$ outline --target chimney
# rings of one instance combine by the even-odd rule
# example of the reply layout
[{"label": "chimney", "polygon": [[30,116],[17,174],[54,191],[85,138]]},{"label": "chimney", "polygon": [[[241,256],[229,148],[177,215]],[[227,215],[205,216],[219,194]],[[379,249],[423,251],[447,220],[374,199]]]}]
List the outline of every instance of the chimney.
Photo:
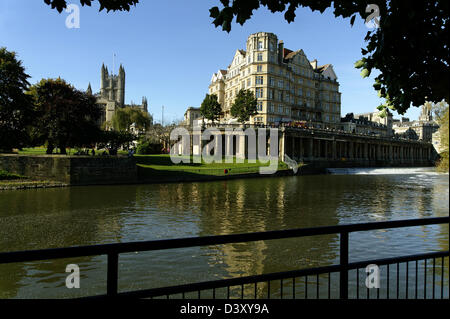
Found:
[{"label": "chimney", "polygon": [[315,60],[311,61],[311,66],[312,64],[313,69],[317,69],[317,59],[313,59]]},{"label": "chimney", "polygon": [[278,46],[278,61],[280,65],[283,61],[284,55],[284,42],[281,40],[280,39]]}]

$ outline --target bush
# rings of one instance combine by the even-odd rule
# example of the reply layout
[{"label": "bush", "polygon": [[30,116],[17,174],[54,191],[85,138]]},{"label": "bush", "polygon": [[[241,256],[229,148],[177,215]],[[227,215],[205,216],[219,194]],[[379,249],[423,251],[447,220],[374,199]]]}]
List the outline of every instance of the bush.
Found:
[{"label": "bush", "polygon": [[143,155],[152,154],[162,154],[163,147],[164,146],[160,143],[153,142],[149,140],[143,140],[138,143],[136,153],[139,154]]}]

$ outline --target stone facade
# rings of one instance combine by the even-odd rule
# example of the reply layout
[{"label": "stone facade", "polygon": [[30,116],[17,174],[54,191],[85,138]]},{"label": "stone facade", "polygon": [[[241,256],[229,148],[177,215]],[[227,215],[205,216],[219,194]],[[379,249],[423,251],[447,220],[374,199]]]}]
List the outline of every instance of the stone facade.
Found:
[{"label": "stone facade", "polygon": [[191,127],[195,125],[197,123],[193,121],[201,121],[201,115],[200,108],[192,107],[188,107],[184,115],[184,122],[183,124]]},{"label": "stone facade", "polygon": [[345,117],[341,119],[341,125],[340,129],[346,132],[361,134],[366,134],[382,136],[393,136],[393,117],[392,113],[388,111],[385,117],[380,116],[379,110],[378,111],[354,115],[353,113],[348,113]]},{"label": "stone facade", "polygon": [[52,155],[42,155],[36,156],[9,154],[0,155],[0,168],[9,172],[18,174],[37,179],[59,181],[71,185],[121,184],[126,183],[137,183],[137,167],[134,159],[126,157],[100,157],[78,156]]},{"label": "stone facade", "polygon": [[232,121],[230,110],[236,96],[240,89],[248,89],[255,93],[258,103],[258,114],[250,118],[250,124],[275,124],[296,121],[308,122],[310,127],[327,128],[335,128],[340,122],[341,102],[341,95],[336,75],[331,64],[319,66],[316,60],[310,61],[301,49],[294,51],[284,48],[284,41],[279,41],[274,33],[260,32],[249,36],[246,45],[246,50],[236,50],[233,60],[226,70],[220,70],[212,76],[208,94],[216,94],[223,110],[223,121]]},{"label": "stone facade", "polygon": [[398,136],[407,138],[411,139],[420,140],[428,142],[432,142],[433,138],[433,134],[440,128],[436,121],[434,121],[432,115],[431,104],[428,102],[421,107],[421,113],[417,121],[410,121],[407,119],[400,121],[394,121],[393,127],[394,133]]}]

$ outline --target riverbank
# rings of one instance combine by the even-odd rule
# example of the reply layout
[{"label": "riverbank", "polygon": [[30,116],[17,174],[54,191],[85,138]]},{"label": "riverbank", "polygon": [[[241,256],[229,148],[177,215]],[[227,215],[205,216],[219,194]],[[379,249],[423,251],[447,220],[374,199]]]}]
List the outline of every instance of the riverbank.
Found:
[{"label": "riverbank", "polygon": [[20,179],[18,180],[0,180],[0,190],[14,190],[27,189],[42,188],[65,187],[70,186],[67,184],[55,181],[38,180]]}]

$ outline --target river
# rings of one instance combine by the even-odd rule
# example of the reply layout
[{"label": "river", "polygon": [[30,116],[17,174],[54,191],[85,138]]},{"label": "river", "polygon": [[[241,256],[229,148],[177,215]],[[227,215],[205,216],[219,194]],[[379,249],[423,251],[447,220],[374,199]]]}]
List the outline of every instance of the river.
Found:
[{"label": "river", "polygon": [[[250,232],[366,222],[395,220],[449,215],[449,175],[435,173],[432,168],[403,168],[399,169],[333,169],[329,175],[323,175],[244,179],[212,182],[80,187],[0,191],[0,252],[70,246]],[[122,254],[119,260],[119,291],[123,291],[295,269],[337,263],[339,255],[339,235],[329,235],[297,239],[289,239],[153,252]],[[60,298],[103,294],[106,290],[106,256],[90,257],[0,265],[0,298]],[[350,261],[419,253],[448,249],[449,233],[448,225],[429,226],[354,233],[350,235]],[[65,287],[66,267],[70,262],[80,266],[81,289],[69,289]],[[448,271],[443,278],[448,286]]]}]

